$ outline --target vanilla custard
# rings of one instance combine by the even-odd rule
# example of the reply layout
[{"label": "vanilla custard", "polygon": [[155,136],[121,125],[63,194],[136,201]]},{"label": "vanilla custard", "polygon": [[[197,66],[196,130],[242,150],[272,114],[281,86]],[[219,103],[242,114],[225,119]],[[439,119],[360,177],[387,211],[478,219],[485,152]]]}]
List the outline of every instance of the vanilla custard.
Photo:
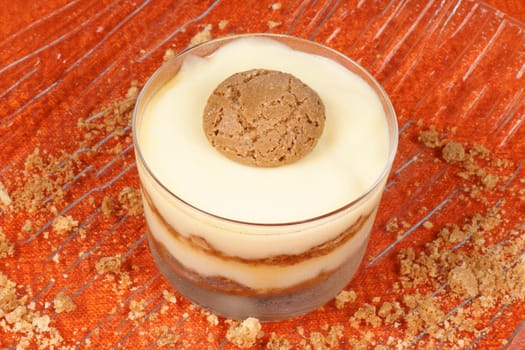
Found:
[{"label": "vanilla custard", "polygon": [[[363,79],[333,61],[326,58],[297,51],[269,39],[247,38],[226,45],[207,58],[192,57],[187,59],[179,72],[148,104],[139,136],[140,146],[147,164],[160,182],[174,194],[191,205],[214,215],[234,220],[256,223],[281,223],[305,220],[331,212],[351,202],[370,189],[385,168],[389,152],[387,124],[379,98]],[[208,97],[221,81],[234,73],[254,68],[272,69],[290,73],[299,78],[319,94],[326,107],[326,123],[324,132],[313,151],[307,156],[293,164],[266,169],[242,165],[219,154],[209,143],[202,129],[202,114]]]}]

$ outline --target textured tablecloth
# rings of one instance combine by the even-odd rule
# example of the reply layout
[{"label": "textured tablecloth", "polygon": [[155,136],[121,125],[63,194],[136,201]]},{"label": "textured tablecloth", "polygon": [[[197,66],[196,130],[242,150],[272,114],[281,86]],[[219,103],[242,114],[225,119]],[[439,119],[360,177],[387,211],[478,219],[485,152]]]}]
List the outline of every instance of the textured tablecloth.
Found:
[{"label": "textured tablecloth", "polygon": [[418,348],[439,349],[524,349],[525,289],[523,280],[525,205],[525,24],[481,2],[467,0],[345,1],[277,1],[53,0],[3,3],[0,15],[0,348],[137,348],[235,349],[237,324],[204,312],[173,290],[155,267],[149,252],[141,210],[131,134],[130,119],[136,92],[162,62],[192,44],[234,33],[261,32],[285,33],[311,39],[341,51],[369,70],[386,89],[397,112],[400,129],[399,149],[361,269],[342,294],[319,310],[293,320],[263,324],[252,348],[287,349],[373,349]]}]

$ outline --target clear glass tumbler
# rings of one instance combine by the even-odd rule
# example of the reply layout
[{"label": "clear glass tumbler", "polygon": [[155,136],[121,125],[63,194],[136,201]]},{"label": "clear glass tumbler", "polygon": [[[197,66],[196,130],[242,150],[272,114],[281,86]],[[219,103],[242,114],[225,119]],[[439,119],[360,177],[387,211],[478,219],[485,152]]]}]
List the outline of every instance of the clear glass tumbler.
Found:
[{"label": "clear glass tumbler", "polygon": [[[176,290],[195,303],[217,314],[234,319],[257,318],[262,321],[272,321],[291,318],[308,312],[325,304],[347,285],[361,263],[383,191],[397,148],[398,128],[394,109],[386,93],[374,78],[354,61],[334,50],[312,41],[284,35],[264,34],[244,34],[215,39],[182,52],[155,72],[144,87],[137,101],[133,119],[133,132],[138,170],[143,196],[144,209],[151,252],[159,269]],[[140,130],[144,123],[144,111],[152,96],[176,75],[187,55],[209,56],[222,46],[246,35],[273,39],[293,49],[326,57],[338,63],[357,75],[373,89],[381,103],[388,128],[388,156],[383,170],[366,190],[357,198],[350,199],[345,205],[329,213],[299,221],[267,224],[244,222],[217,216],[189,203],[165,186],[151,169],[141,150]],[[254,281],[258,288],[239,283],[229,277],[233,271]],[[301,251],[293,249],[295,242],[301,242]]]}]

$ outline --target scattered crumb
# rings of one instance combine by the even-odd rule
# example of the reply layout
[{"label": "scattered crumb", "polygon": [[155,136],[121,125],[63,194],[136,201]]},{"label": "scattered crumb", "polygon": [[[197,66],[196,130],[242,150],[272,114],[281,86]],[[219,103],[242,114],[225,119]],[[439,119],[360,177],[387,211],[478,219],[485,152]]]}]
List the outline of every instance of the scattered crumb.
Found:
[{"label": "scattered crumb", "polygon": [[219,320],[217,316],[218,315],[216,315],[212,313],[208,313],[206,317],[207,322],[211,325],[213,326],[217,326],[219,324]]},{"label": "scattered crumb", "polygon": [[175,57],[175,51],[172,49],[170,48],[166,50],[163,56],[163,61],[166,62]]},{"label": "scattered crumb", "polygon": [[215,337],[214,333],[210,333],[212,332],[208,333],[207,337],[207,341],[211,343],[214,343],[215,341]]},{"label": "scattered crumb", "polygon": [[358,328],[361,321],[364,321],[365,323],[374,327],[378,327],[382,324],[382,320],[376,313],[376,306],[366,303],[358,308],[358,309],[349,320],[351,327]]},{"label": "scattered crumb", "polygon": [[431,229],[435,226],[434,225],[431,221],[426,220],[428,221],[426,221],[423,223],[423,227],[427,229]]},{"label": "scattered crumb", "polygon": [[422,142],[426,147],[433,148],[441,147],[443,143],[434,127],[432,127],[428,130],[421,131],[418,137],[418,140]]},{"label": "scattered crumb", "polygon": [[0,271],[0,330],[18,335],[18,348],[36,348],[40,349],[47,348],[61,348],[64,344],[64,340],[57,329],[50,325],[52,319],[47,315],[42,315],[39,311],[35,311],[34,303],[27,303],[29,299],[27,295],[18,297],[17,292],[17,285]]},{"label": "scattered crumb", "polygon": [[251,347],[255,345],[259,337],[262,336],[261,329],[261,325],[258,319],[250,317],[246,319],[241,323],[236,322],[232,322],[227,332],[226,337],[227,340],[240,348],[247,348]]},{"label": "scattered crumb", "polygon": [[474,144],[472,148],[469,153],[474,156],[477,156],[481,158],[482,159],[488,159],[491,153],[489,149],[482,145],[478,144]]},{"label": "scattered crumb", "polygon": [[[126,149],[122,146],[131,145],[131,119],[134,106],[139,90],[138,81],[132,81],[123,101],[111,104],[93,118],[87,120],[80,118],[77,123],[78,130],[72,130],[79,135],[70,139],[76,144],[70,145],[73,152],[62,149],[47,150],[37,145],[22,161],[21,169],[12,171],[8,183],[9,193],[4,183],[0,183],[0,214],[13,221],[14,225],[8,222],[9,227],[19,227],[17,239],[26,240],[26,234],[35,232],[37,227],[42,227],[52,216],[56,216],[49,229],[42,231],[42,238],[50,238],[52,232],[65,233],[78,228],[78,222],[71,216],[57,214],[67,206],[69,185],[83,176],[82,174],[93,155],[109,155],[113,156],[112,152],[122,152]],[[27,348],[52,349],[69,349],[58,331],[53,326],[53,318],[36,310],[38,304],[34,302],[28,303],[34,296],[30,286],[16,285],[0,272],[0,334],[9,335],[11,339],[16,339],[15,345],[17,349]],[[57,294],[52,302],[46,301],[44,310],[61,313],[74,311],[76,306],[68,295],[62,292]],[[97,271],[103,273],[120,271],[120,258],[102,258],[96,265]],[[142,212],[134,204],[134,192],[122,194],[120,208],[132,215]],[[11,257],[14,253],[15,245],[8,241],[0,228],[0,257]],[[131,279],[125,273],[121,273],[121,287],[129,288]],[[87,197],[84,203],[93,206],[96,195]],[[86,238],[86,232],[84,228],[78,230],[81,238]],[[53,254],[52,261],[58,262],[60,254]],[[98,142],[104,138],[108,140],[106,147]],[[113,215],[106,205],[105,214]],[[13,264],[8,270],[17,271]],[[62,278],[68,278],[67,274],[62,274]],[[27,294],[21,294],[25,289]],[[81,331],[75,328],[74,332]]]},{"label": "scattered crumb", "polygon": [[221,30],[225,30],[229,23],[229,21],[224,19],[222,20],[218,23],[218,28]]},{"label": "scattered crumb", "polygon": [[208,41],[212,39],[212,34],[211,32],[212,26],[211,24],[207,24],[203,30],[193,36],[190,41],[190,45],[192,46]]},{"label": "scattered crumb", "polygon": [[53,302],[54,304],[54,309],[56,313],[69,312],[71,312],[75,310],[77,306],[74,303],[71,297],[61,291],[56,296]]},{"label": "scattered crumb", "polygon": [[335,298],[335,305],[337,309],[341,309],[344,308],[345,304],[349,302],[353,302],[357,299],[357,294],[352,290],[348,291],[344,290],[340,292],[339,292]]},{"label": "scattered crumb", "polygon": [[78,221],[74,220],[71,216],[67,215],[69,216],[59,216],[54,219],[52,225],[53,229],[58,233],[63,234],[61,233],[66,233],[71,231],[78,227]]},{"label": "scattered crumb", "polygon": [[12,201],[5,187],[1,181],[0,184],[0,209],[5,209],[11,205]]},{"label": "scattered crumb", "polygon": [[[138,82],[134,81],[127,91],[126,96],[127,99],[132,99],[132,100],[137,98],[140,91],[139,87],[138,86]],[[116,145],[122,147],[122,145],[120,143]],[[116,151],[115,153],[117,153]]]},{"label": "scattered crumb", "polygon": [[103,216],[109,217],[113,215],[115,211],[114,206],[113,200],[108,196],[105,196],[102,201],[101,207],[102,213],[105,215]]},{"label": "scattered crumb", "polygon": [[120,193],[118,197],[118,200],[122,209],[122,213],[126,213],[132,216],[140,216],[143,212],[143,208],[140,190],[129,187],[125,187]]},{"label": "scattered crumb", "polygon": [[493,189],[497,185],[499,181],[499,177],[497,175],[491,174],[487,174],[481,178],[481,183],[488,189]]},{"label": "scattered crumb", "polygon": [[122,258],[119,256],[107,256],[109,257],[104,257],[99,260],[95,265],[96,269],[99,274],[113,273],[118,274],[120,271],[121,266],[122,262]]},{"label": "scattered crumb", "polygon": [[399,320],[404,315],[404,311],[401,306],[399,302],[395,301],[393,302],[384,302],[380,308],[377,312],[377,315],[383,319],[386,324],[391,324]]},{"label": "scattered crumb", "polygon": [[468,297],[474,297],[479,293],[478,282],[473,272],[470,268],[461,266],[457,266],[450,271],[448,275],[448,284],[452,291],[457,294],[465,298]]},{"label": "scattered crumb", "polygon": [[265,348],[268,350],[291,350],[292,348],[289,341],[285,338],[281,336],[279,336],[274,332],[272,332],[268,341],[266,344]]},{"label": "scattered crumb", "polygon": [[305,332],[303,327],[301,326],[297,326],[296,329],[298,334],[302,336],[303,337],[305,336]]},{"label": "scattered crumb", "polygon": [[23,225],[21,230],[26,233],[29,233],[33,231],[33,224],[30,220],[26,220]]},{"label": "scattered crumb", "polygon": [[176,297],[173,293],[168,291],[169,290],[164,290],[162,291],[163,297],[167,302],[175,304],[177,301]]},{"label": "scattered crumb", "polygon": [[14,252],[14,244],[10,242],[4,233],[1,227],[0,228],[0,258],[11,257],[13,256]]},{"label": "scattered crumb", "polygon": [[341,325],[334,325],[330,326],[326,323],[321,326],[321,329],[327,333],[323,334],[323,332],[313,331],[310,333],[308,338],[304,338],[301,343],[303,348],[308,349],[317,349],[321,350],[340,349],[340,341],[343,337],[343,331],[344,327]]},{"label": "scattered crumb", "polygon": [[42,209],[47,209],[52,212],[56,209],[56,205],[64,203],[64,191],[62,187],[73,179],[81,164],[76,154],[68,154],[64,151],[60,151],[58,156],[50,154],[46,151],[36,147],[32,153],[25,159],[23,172],[15,179],[15,183],[16,187],[10,192],[10,203],[9,210],[13,212],[23,210],[30,214]]},{"label": "scattered crumb", "polygon": [[119,273],[119,277],[118,284],[115,291],[117,295],[123,295],[129,290],[132,285],[133,284],[130,276],[128,272],[124,271]]},{"label": "scattered crumb", "polygon": [[158,347],[162,347],[172,345],[176,345],[179,340],[180,337],[181,336],[166,332],[157,339],[156,344]]},{"label": "scattered crumb", "polygon": [[442,155],[444,159],[447,163],[454,163],[461,162],[465,160],[465,151],[463,147],[460,143],[451,141],[446,143],[442,150]]},{"label": "scattered crumb", "polygon": [[387,232],[395,232],[399,231],[400,228],[399,223],[397,218],[392,218],[392,219],[388,221],[385,228]]},{"label": "scattered crumb", "polygon": [[136,320],[143,317],[145,314],[144,308],[146,304],[146,300],[142,299],[140,301],[132,300],[130,303],[129,308],[128,319],[132,320]]},{"label": "scattered crumb", "polygon": [[281,22],[280,22],[269,20],[267,23],[268,29],[270,29],[270,30],[281,25]]},{"label": "scattered crumb", "polygon": [[273,3],[271,6],[271,9],[275,11],[278,10],[280,10],[282,8],[282,4],[279,2],[275,2],[277,3]]}]

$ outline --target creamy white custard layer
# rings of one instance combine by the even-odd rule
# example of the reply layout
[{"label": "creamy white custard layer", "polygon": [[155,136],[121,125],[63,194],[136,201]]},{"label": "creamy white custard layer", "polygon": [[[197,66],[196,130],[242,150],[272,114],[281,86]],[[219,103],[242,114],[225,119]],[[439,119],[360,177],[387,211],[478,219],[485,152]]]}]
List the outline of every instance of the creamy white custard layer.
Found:
[{"label": "creamy white custard layer", "polygon": [[[234,220],[261,223],[278,223],[304,220],[328,213],[345,205],[357,198],[370,188],[384,170],[388,155],[388,127],[381,102],[371,87],[362,79],[342,66],[324,57],[300,52],[269,39],[257,38],[242,38],[224,46],[207,58],[191,57],[187,59],[178,74],[149,101],[137,135],[143,158],[157,179],[172,192],[190,204],[214,215]],[[259,168],[242,165],[225,157],[212,147],[203,132],[202,113],[208,97],[218,84],[233,73],[254,68],[274,69],[293,74],[316,91],[324,102],[326,110],[325,130],[314,150],[304,158],[292,164],[273,168]]]}]

